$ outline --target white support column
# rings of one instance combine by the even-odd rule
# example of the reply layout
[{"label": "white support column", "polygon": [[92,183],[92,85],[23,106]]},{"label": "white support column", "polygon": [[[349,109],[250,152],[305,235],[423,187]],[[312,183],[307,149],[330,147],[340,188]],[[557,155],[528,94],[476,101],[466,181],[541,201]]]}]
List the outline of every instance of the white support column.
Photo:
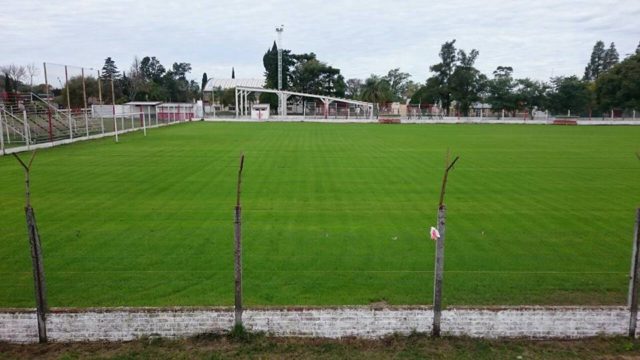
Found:
[{"label": "white support column", "polygon": [[217,118],[216,117],[215,99],[214,96],[214,89],[212,88],[211,105],[211,109],[213,113],[213,119]]},{"label": "white support column", "polygon": [[331,102],[332,101],[327,98],[322,98],[321,100],[323,103],[323,118],[326,119],[328,118],[329,112],[329,105]]},{"label": "white support column", "polygon": [[23,114],[24,130],[24,134],[25,144],[27,148],[28,151],[30,147],[29,130],[28,126],[26,110],[23,110]]},{"label": "white support column", "polygon": [[278,106],[277,113],[279,116],[282,115],[282,94],[279,90],[276,94],[278,98]]},{"label": "white support column", "polygon": [[248,115],[250,115],[250,110],[249,112],[250,106],[248,100],[248,91],[245,91],[244,94],[245,98],[244,102],[245,106],[245,116]]},{"label": "white support column", "polygon": [[117,121],[117,117],[114,110],[113,115],[114,124],[115,140],[117,142],[119,142],[118,131]]},{"label": "white support column", "polygon": [[288,115],[287,108],[287,102],[289,95],[283,93],[282,100],[282,110],[283,116],[287,116]]},{"label": "white support column", "polygon": [[146,117],[144,111],[142,114],[142,118],[143,128],[144,136],[148,135],[147,134],[146,123]]},{"label": "white support column", "polygon": [[236,119],[237,119],[239,114],[238,111],[239,110],[238,107],[238,90],[239,89],[235,88],[235,105]]}]

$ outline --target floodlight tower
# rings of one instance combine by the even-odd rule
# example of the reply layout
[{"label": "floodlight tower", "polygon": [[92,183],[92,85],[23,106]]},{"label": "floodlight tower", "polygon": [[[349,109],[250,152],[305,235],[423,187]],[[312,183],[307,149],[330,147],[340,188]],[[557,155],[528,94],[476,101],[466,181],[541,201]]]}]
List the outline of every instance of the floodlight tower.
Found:
[{"label": "floodlight tower", "polygon": [[[277,43],[278,51],[278,90],[281,91],[282,89],[282,70],[283,62],[282,55],[283,57],[282,38],[282,33],[284,29],[284,25],[279,26],[281,27],[276,27],[276,31],[278,35],[278,45]],[[282,93],[278,93],[279,102],[278,111],[281,116],[285,114],[284,110],[284,106],[286,106],[286,99]]]},{"label": "floodlight tower", "polygon": [[284,25],[279,26],[281,27],[276,27],[276,31],[278,35],[278,45],[277,43],[278,49],[278,90],[282,90],[282,60],[283,62],[282,55],[282,33],[284,29]]}]

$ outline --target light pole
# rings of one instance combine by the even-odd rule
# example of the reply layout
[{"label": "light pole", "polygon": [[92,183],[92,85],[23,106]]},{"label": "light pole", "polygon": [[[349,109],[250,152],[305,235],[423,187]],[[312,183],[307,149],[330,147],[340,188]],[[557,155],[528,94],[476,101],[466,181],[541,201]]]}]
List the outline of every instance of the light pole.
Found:
[{"label": "light pole", "polygon": [[[276,27],[276,31],[278,35],[278,74],[278,91],[282,90],[282,72],[283,62],[282,55],[283,57],[282,40],[282,33],[284,29],[284,25],[279,26],[281,27]],[[284,114],[283,109],[283,96],[280,92],[278,95],[280,104],[279,107],[279,112],[281,115]]]},{"label": "light pole", "polygon": [[276,27],[276,31],[278,35],[278,86],[278,90],[282,90],[282,60],[283,62],[282,55],[282,33],[284,29],[284,25],[279,26],[281,27]]}]

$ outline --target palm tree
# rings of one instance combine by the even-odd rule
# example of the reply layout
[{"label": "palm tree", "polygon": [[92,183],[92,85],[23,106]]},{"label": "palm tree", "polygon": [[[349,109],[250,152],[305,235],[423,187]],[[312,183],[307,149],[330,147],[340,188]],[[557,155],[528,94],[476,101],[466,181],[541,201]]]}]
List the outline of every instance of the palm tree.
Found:
[{"label": "palm tree", "polygon": [[366,79],[364,84],[362,88],[361,96],[361,100],[371,102],[377,104],[379,110],[379,105],[386,102],[390,101],[392,98],[391,88],[389,83],[384,79],[376,75],[372,75]]}]

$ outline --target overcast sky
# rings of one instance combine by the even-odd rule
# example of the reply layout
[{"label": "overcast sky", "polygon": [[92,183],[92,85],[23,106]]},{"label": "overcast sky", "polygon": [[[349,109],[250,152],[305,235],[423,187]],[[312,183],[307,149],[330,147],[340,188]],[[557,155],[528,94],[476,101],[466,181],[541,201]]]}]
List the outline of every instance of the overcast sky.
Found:
[{"label": "overcast sky", "polygon": [[340,69],[345,78],[366,78],[370,73],[383,74],[396,67],[411,74],[414,81],[423,82],[429,75],[428,66],[438,62],[438,52],[443,42],[456,38],[456,46],[465,50],[478,49],[480,53],[476,66],[488,76],[498,65],[513,66],[515,77],[530,77],[543,80],[560,75],[582,75],[594,44],[598,40],[615,43],[621,58],[634,51],[640,40],[640,1],[554,0],[521,1],[499,0],[477,1],[463,0],[430,1],[410,0],[400,1],[238,0],[185,0],[146,0],[142,1],[104,0],[67,1],[57,0],[1,0],[0,33],[2,37],[0,65],[48,62],[101,68],[106,57],[112,56],[120,70],[128,71],[134,57],[156,56],[166,68],[174,62],[189,62],[194,67],[190,77],[199,80],[205,71],[210,77],[229,78],[234,66],[237,78],[261,77],[263,73],[262,57],[276,38],[275,27],[284,23],[283,46],[295,53],[315,52],[320,60]]}]

